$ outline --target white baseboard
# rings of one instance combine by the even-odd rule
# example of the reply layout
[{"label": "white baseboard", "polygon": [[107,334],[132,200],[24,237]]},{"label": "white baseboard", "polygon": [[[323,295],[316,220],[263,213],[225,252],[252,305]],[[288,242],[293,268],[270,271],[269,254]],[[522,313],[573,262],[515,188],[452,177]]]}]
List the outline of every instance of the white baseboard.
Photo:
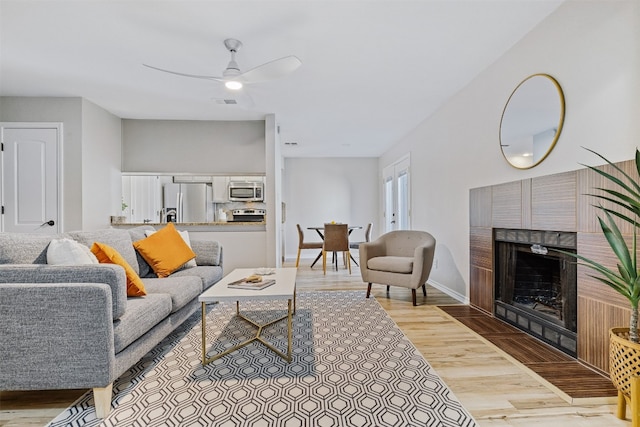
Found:
[{"label": "white baseboard", "polygon": [[453,290],[437,282],[432,280],[428,280],[427,283],[433,287],[464,304],[469,304],[469,299],[468,297]]}]

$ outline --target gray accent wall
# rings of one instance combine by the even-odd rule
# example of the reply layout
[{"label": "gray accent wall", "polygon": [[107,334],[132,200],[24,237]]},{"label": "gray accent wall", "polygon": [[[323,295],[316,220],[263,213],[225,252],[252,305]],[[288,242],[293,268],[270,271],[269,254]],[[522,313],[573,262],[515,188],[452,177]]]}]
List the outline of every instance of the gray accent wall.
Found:
[{"label": "gray accent wall", "polygon": [[207,121],[122,119],[123,145],[122,172],[176,173],[176,172],[209,174],[266,173],[265,148],[265,121]]}]

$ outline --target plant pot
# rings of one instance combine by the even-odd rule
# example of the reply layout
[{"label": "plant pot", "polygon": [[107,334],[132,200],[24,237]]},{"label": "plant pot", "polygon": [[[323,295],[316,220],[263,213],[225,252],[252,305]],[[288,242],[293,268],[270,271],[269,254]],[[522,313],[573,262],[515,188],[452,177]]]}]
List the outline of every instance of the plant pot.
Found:
[{"label": "plant pot", "polygon": [[111,216],[111,223],[114,224],[121,224],[126,222],[127,217],[125,216]]},{"label": "plant pot", "polygon": [[626,405],[629,404],[631,408],[632,427],[640,427],[640,343],[634,343],[629,340],[629,328],[612,328],[609,333],[610,337],[610,349],[609,353],[610,365],[610,376],[612,381],[618,392],[617,418],[626,419]]}]

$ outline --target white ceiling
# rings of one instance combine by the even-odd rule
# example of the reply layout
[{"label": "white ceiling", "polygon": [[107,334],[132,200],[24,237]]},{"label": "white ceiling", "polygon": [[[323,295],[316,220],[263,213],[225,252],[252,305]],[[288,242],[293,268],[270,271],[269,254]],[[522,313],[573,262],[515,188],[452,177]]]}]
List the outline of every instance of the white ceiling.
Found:
[{"label": "white ceiling", "polygon": [[[297,146],[284,145],[283,152],[288,157],[353,156],[377,156],[417,126],[560,5],[563,0],[456,0],[262,1],[158,1],[142,0],[14,1],[0,0],[0,94],[4,96],[81,96],[120,117],[146,119],[241,120],[263,119],[265,114],[274,113],[281,128],[281,143],[296,142]],[[143,67],[142,63],[193,74],[220,75],[230,59],[222,41],[226,38],[237,38],[243,42],[236,59],[243,71],[277,58],[295,54],[304,63],[297,71],[283,79],[246,87],[254,103],[250,105],[241,97],[238,105],[218,105],[215,99],[228,98],[218,82],[173,76]]]}]

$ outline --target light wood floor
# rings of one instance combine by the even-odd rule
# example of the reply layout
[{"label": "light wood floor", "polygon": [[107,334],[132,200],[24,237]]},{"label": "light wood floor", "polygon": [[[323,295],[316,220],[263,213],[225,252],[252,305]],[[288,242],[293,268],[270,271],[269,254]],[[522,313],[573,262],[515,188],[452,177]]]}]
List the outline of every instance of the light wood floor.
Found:
[{"label": "light wood floor", "polygon": [[[465,407],[482,427],[523,427],[527,426],[598,427],[630,426],[631,422],[619,420],[615,417],[615,405],[585,400],[573,405],[564,400],[554,391],[552,386],[496,347],[435,306],[439,305],[458,304],[456,300],[429,286],[426,301],[418,291],[418,307],[412,307],[410,291],[392,287],[388,295],[384,286],[374,284],[373,295],[420,351]],[[75,401],[84,391],[44,391],[40,392],[0,392],[0,427],[29,426],[42,426]],[[351,276],[343,267],[338,271],[328,271],[324,277],[321,266],[309,269],[310,260],[301,260],[297,279],[298,291],[313,290],[366,290],[366,285],[361,280],[358,268],[353,268]],[[294,266],[289,262],[284,266]]]}]

